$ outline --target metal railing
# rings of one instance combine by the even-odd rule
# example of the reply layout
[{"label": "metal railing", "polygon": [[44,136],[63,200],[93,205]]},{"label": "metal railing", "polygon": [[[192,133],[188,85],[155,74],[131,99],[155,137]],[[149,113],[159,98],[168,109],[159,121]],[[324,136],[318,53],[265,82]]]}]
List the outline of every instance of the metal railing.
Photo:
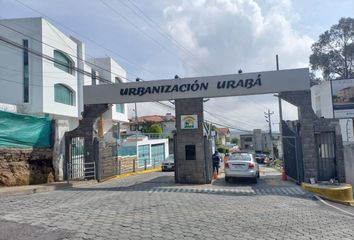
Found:
[{"label": "metal railing", "polygon": [[79,163],[68,163],[67,166],[67,181],[72,180],[87,180],[91,179],[95,180],[96,178],[96,167],[95,162],[90,162],[86,163],[82,162],[77,162]]},{"label": "metal railing", "polygon": [[149,139],[159,139],[172,138],[173,136],[171,132],[171,134],[167,134],[151,133],[139,133],[136,135],[137,134],[133,134],[122,136],[122,138],[123,140],[128,139],[142,138],[147,137]]}]

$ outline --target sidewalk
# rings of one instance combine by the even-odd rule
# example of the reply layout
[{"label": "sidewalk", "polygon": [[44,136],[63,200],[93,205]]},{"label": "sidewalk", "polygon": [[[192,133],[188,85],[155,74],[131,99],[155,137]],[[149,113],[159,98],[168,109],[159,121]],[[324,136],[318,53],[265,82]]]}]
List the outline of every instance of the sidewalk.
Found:
[{"label": "sidewalk", "polygon": [[[34,185],[19,186],[7,187],[0,187],[0,198],[2,197],[20,195],[26,195],[36,193],[53,191],[63,189],[79,187],[83,187],[92,185],[100,183],[96,180],[91,180],[87,181],[70,181],[70,183],[64,182],[56,182],[44,184]],[[143,170],[132,173],[127,173],[119,175],[115,175],[111,177],[104,179],[99,182],[109,181],[115,179],[120,179],[136,175],[152,172],[159,171],[161,168],[154,168],[152,169]]]},{"label": "sidewalk", "polygon": [[95,180],[91,180],[89,181],[70,181],[70,183],[64,182],[55,182],[46,184],[32,185],[21,186],[7,187],[0,187],[0,198],[2,197],[20,195],[26,195],[35,193],[52,191],[57,190],[68,188],[77,187],[87,185],[95,184],[98,182]]}]

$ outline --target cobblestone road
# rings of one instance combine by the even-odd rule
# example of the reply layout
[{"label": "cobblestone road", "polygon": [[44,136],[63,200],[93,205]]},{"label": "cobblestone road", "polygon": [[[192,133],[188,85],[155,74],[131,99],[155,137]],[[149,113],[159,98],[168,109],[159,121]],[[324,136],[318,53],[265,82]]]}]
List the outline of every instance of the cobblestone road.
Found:
[{"label": "cobblestone road", "polygon": [[0,239],[41,239],[45,240],[60,239],[212,239],[354,239],[354,218],[327,208],[314,200],[297,186],[291,183],[280,182],[276,173],[268,169],[265,168],[258,184],[253,184],[246,181],[229,183],[225,183],[223,178],[210,185],[177,185],[173,183],[173,173],[156,172],[103,183],[92,187],[70,189],[24,196],[17,196],[0,198]]}]

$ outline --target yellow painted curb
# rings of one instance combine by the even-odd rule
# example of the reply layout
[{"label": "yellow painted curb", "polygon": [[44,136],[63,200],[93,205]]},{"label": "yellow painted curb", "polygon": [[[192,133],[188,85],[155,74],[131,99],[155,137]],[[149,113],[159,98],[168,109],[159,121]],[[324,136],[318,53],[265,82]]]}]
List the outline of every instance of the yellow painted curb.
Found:
[{"label": "yellow painted curb", "polygon": [[145,170],[141,170],[136,172],[126,173],[114,176],[114,177],[111,178],[113,179],[120,179],[125,178],[131,176],[142,174],[153,172],[159,171],[161,170],[159,166],[158,168],[156,168]]},{"label": "yellow painted curb", "polygon": [[324,185],[314,184],[302,183],[302,188],[307,191],[314,193],[326,199],[336,202],[349,205],[354,206],[353,194],[352,187],[350,184],[342,184],[338,186],[332,185]]}]

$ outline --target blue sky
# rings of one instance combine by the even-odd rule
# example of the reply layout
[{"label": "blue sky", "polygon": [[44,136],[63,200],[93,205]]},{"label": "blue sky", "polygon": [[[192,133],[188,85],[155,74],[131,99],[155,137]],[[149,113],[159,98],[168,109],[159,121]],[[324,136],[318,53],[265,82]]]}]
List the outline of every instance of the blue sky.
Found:
[{"label": "blue sky", "polygon": [[[111,56],[127,70],[129,78],[134,79],[138,77],[148,80],[170,78],[177,74],[182,77],[204,75],[212,75],[233,73],[242,68],[244,72],[271,70],[275,68],[275,54],[279,54],[281,68],[307,67],[311,44],[318,39],[319,35],[327,30],[341,18],[353,16],[354,0],[298,0],[294,1],[284,0],[233,1],[229,0],[186,0],[182,1],[162,0],[128,0],[124,1],[112,0],[0,0],[0,18],[16,18],[42,16],[65,33],[76,37],[85,43],[88,57]],[[277,99],[269,95],[212,99],[205,106],[217,115],[224,117],[224,123],[244,129],[266,128],[263,112],[269,108],[274,111],[275,122],[279,121],[277,110]],[[139,104],[140,114],[163,114],[172,110],[152,103]],[[296,116],[296,109],[286,104],[284,108],[284,117],[293,120]],[[205,114],[210,120],[217,121],[214,116]],[[148,19],[154,20],[152,24]],[[23,6],[20,2],[30,7]]]}]

